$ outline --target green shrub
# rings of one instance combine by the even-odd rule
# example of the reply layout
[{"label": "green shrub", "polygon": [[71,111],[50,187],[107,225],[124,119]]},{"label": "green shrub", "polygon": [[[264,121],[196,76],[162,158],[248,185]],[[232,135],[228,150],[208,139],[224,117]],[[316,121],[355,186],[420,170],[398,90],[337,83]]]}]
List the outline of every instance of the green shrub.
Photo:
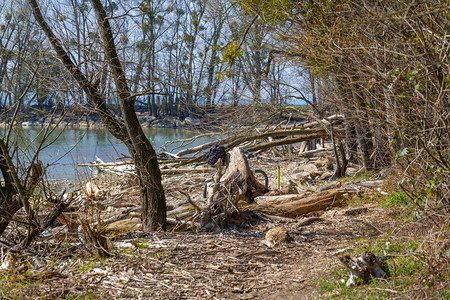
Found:
[{"label": "green shrub", "polygon": [[410,200],[408,196],[403,192],[398,192],[394,194],[393,194],[389,197],[385,199],[384,204],[385,206],[392,207],[405,207],[409,205],[410,204]]}]

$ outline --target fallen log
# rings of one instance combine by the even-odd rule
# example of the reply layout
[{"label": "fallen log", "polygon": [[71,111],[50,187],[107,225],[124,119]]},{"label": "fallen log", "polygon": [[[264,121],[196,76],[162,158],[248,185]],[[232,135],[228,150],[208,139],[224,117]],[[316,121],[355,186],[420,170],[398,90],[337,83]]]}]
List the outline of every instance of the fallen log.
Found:
[{"label": "fallen log", "polygon": [[336,125],[343,123],[344,119],[344,115],[334,115],[327,117],[324,119],[320,120],[320,122],[316,121],[309,121],[305,123],[300,123],[296,126],[299,128],[315,128],[319,127],[328,126],[331,124]]},{"label": "fallen log", "polygon": [[172,218],[167,218],[167,221],[168,225],[171,225],[175,227],[175,228],[177,227],[179,228],[183,226],[196,228],[200,228],[200,223],[194,221],[184,220],[179,220]]},{"label": "fallen log", "polygon": [[298,227],[310,225],[311,224],[318,221],[322,221],[325,219],[318,217],[309,217],[311,218],[307,218],[302,220],[298,223],[297,224]]},{"label": "fallen log", "polygon": [[278,216],[294,218],[313,211],[322,210],[332,207],[338,207],[344,205],[344,193],[337,190],[327,190],[319,193],[311,194],[306,196],[297,194],[293,195],[287,195],[263,197],[257,197],[255,201],[260,202],[265,200],[266,202],[259,204],[251,204],[244,207],[243,210],[253,210],[260,211],[264,213]]},{"label": "fallen log", "polygon": [[328,151],[334,150],[333,149],[332,147],[328,147],[326,148],[322,148],[314,150],[306,151],[302,151],[301,153],[297,154],[297,156],[302,157],[318,153]]},{"label": "fallen log", "polygon": [[222,139],[213,141],[200,145],[191,148],[185,149],[180,151],[175,154],[176,156],[181,157],[190,154],[195,153],[208,149],[213,146],[216,145],[226,144],[227,143],[231,141],[233,139],[230,137],[229,137]]},{"label": "fallen log", "polygon": [[189,173],[208,173],[214,171],[214,169],[212,168],[193,168],[189,169],[189,168],[178,169],[174,168],[175,169],[162,169],[160,170],[162,175],[171,175]]},{"label": "fallen log", "polygon": [[[227,145],[225,149],[229,150],[246,142],[249,142],[260,139],[273,138],[284,138],[290,136],[297,136],[302,135],[302,137],[293,138],[289,139],[283,139],[281,143],[278,141],[273,142],[275,143],[279,142],[274,146],[281,145],[285,145],[294,143],[304,141],[321,138],[326,138],[328,135],[326,131],[322,129],[310,129],[296,128],[298,129],[269,131],[252,135],[237,136],[224,138],[223,139],[210,142],[191,148],[182,150],[175,154],[176,156],[180,157],[184,156],[188,154],[197,153],[201,151],[209,148],[214,145]],[[255,151],[260,149],[253,149],[253,147],[244,147],[250,151]]]},{"label": "fallen log", "polygon": [[292,144],[304,141],[314,140],[315,139],[326,138],[327,134],[325,131],[319,131],[314,133],[294,138],[285,138],[280,140],[276,140],[271,142],[262,143],[254,146],[246,147],[246,150],[253,152],[259,150],[264,150],[273,147]]},{"label": "fallen log", "polygon": [[[196,212],[196,208],[190,203],[188,202],[183,205],[177,207],[167,212],[167,216],[178,216],[180,219],[181,217],[179,216],[185,213],[190,212],[193,214]],[[200,201],[193,201],[193,202],[197,207],[200,206],[204,205],[204,203]]]},{"label": "fallen log", "polygon": [[142,230],[142,221],[140,217],[132,216],[134,217],[123,219],[119,219],[114,222],[109,224],[106,229],[105,232],[112,233],[116,233],[114,234],[120,233],[133,232],[137,231]]},{"label": "fallen log", "polygon": [[116,166],[131,165],[135,163],[132,161],[123,161],[121,162],[113,162],[107,163],[101,162],[103,163],[98,162],[90,163],[84,163],[78,164],[78,166],[83,167],[114,167]]},{"label": "fallen log", "polygon": [[[87,167],[95,167],[102,171],[112,171],[121,172],[126,171],[131,172],[129,171],[134,171],[134,163],[131,161],[125,161],[127,162],[107,163],[96,163],[82,164],[78,164],[78,166]],[[210,172],[214,170],[213,168],[174,168],[172,169],[160,169],[162,175],[172,175],[188,173],[206,173]],[[122,170],[123,166],[127,166],[125,170]]]}]

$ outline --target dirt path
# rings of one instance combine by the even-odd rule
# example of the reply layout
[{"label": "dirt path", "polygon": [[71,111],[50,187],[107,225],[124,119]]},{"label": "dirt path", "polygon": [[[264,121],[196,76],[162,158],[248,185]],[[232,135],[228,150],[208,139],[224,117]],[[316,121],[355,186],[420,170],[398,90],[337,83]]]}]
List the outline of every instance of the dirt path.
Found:
[{"label": "dirt path", "polygon": [[[63,252],[59,251],[52,264],[48,261],[52,256],[48,254],[39,257],[47,262],[46,268],[23,274],[22,280],[31,282],[28,286],[22,286],[13,295],[20,297],[24,295],[35,297],[53,298],[58,297],[79,297],[83,296],[108,299],[115,298],[168,299],[313,299],[320,298],[318,279],[332,270],[339,264],[337,257],[347,249],[352,249],[353,239],[360,237],[379,234],[376,229],[381,225],[372,223],[378,213],[377,209],[370,207],[368,213],[349,217],[344,214],[345,209],[335,209],[321,213],[323,220],[301,227],[301,219],[285,223],[264,222],[237,230],[227,230],[220,233],[179,233],[159,232],[150,234],[132,233],[116,238],[114,242],[115,246],[111,257],[104,260],[83,259],[83,252],[77,252],[77,248],[72,247],[62,256]],[[264,233],[275,226],[281,226],[287,229],[293,239],[292,243],[276,245],[270,248],[261,243]],[[57,245],[47,245],[51,248]]]}]

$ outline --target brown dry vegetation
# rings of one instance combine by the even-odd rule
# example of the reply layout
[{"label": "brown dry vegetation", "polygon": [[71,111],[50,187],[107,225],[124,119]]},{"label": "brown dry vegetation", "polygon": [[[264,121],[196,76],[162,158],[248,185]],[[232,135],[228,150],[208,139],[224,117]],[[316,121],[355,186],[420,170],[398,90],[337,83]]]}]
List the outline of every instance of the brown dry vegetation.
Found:
[{"label": "brown dry vegetation", "polygon": [[[0,276],[2,298],[131,298],[164,299],[302,299],[335,298],[402,299],[449,298],[450,245],[448,237],[448,216],[428,215],[418,211],[395,191],[386,184],[378,188],[365,188],[363,177],[340,180],[344,186],[356,188],[359,192],[348,196],[348,203],[346,207],[310,213],[297,219],[277,221],[255,220],[240,227],[228,228],[212,233],[196,233],[189,231],[144,233],[139,230],[119,226],[108,232],[114,246],[108,259],[96,259],[79,242],[76,231],[71,233],[60,226],[52,230],[53,236],[39,238],[31,249],[17,251],[16,269],[2,272]],[[353,257],[368,249],[385,259],[391,275],[386,281],[378,281],[348,289],[343,282],[348,279],[349,273],[339,262],[338,257],[347,253]],[[208,174],[186,174],[164,178],[169,206],[184,199],[177,190],[183,189],[189,192],[194,199],[200,195],[205,179],[209,178]],[[274,190],[276,165],[282,165],[282,186],[287,186],[290,179],[296,183],[296,170],[307,163],[304,158],[290,161],[266,157],[253,163],[270,174],[270,185]],[[115,194],[120,191],[126,191],[120,202],[138,205],[138,194],[131,180],[108,177],[100,186]],[[293,241],[268,247],[262,243],[265,232],[277,226],[287,229]],[[316,185],[305,182],[297,187],[303,190],[314,189]],[[349,208],[364,207],[368,210],[352,214]],[[303,221],[311,217],[321,217],[310,225]]]}]

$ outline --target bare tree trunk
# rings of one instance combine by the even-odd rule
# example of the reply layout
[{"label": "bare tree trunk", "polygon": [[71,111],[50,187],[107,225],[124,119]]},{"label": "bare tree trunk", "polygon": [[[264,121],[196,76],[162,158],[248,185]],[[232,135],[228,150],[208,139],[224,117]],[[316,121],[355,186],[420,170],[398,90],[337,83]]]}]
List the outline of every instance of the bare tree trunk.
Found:
[{"label": "bare tree trunk", "polygon": [[357,136],[357,139],[361,155],[363,166],[366,171],[370,169],[370,156],[368,147],[364,130],[362,126],[360,121],[357,119],[355,119],[355,128]]},{"label": "bare tree trunk", "polygon": [[361,154],[364,169],[367,171],[371,168],[371,164],[370,153],[372,148],[372,144],[369,124],[368,117],[364,111],[365,106],[362,98],[361,94],[356,91],[353,85],[351,85],[351,92],[354,102],[358,107],[356,110],[356,118],[354,118],[355,130],[356,130],[357,138],[358,143]]},{"label": "bare tree trunk", "polygon": [[125,75],[116,51],[113,34],[104,8],[99,0],[90,0],[92,5],[100,27],[101,35],[103,40],[106,56],[111,67],[112,73],[117,87],[120,105],[127,133],[131,139],[131,143],[134,150],[131,154],[134,160],[139,180],[142,205],[143,230],[148,231],[159,228],[166,229],[166,207],[165,196],[161,181],[161,176],[157,159],[156,153],[143,131],[135,112],[134,106],[135,98],[131,95]]},{"label": "bare tree trunk", "polygon": [[219,23],[215,29],[212,40],[211,53],[210,61],[208,67],[208,81],[206,89],[206,94],[207,98],[206,105],[207,107],[211,107],[213,103],[212,99],[213,97],[213,87],[214,73],[216,65],[219,63],[219,59],[217,53],[218,46],[218,42],[221,32],[224,21],[219,19]]},{"label": "bare tree trunk", "polygon": [[357,163],[357,159],[353,156],[358,152],[357,147],[358,145],[356,139],[356,134],[354,120],[350,117],[348,113],[344,113],[345,117],[344,123],[345,129],[345,135],[346,153],[348,160],[353,163]]},{"label": "bare tree trunk", "polygon": [[113,116],[106,106],[105,99],[85,76],[78,67],[74,65],[58,38],[54,34],[43,17],[36,0],[27,0],[32,7],[35,18],[42,28],[57,53],[59,58],[85,92],[110,133],[125,143],[135,163],[139,181],[143,215],[143,230],[148,231],[159,228],[166,229],[166,207],[164,191],[161,182],[161,176],[155,152],[151,144],[143,132],[134,109],[135,98],[131,95],[126,77],[117,54],[111,27],[104,8],[99,0],[91,0],[99,26],[107,60],[114,78],[122,114],[123,122]]},{"label": "bare tree trunk", "polygon": [[311,70],[308,71],[309,75],[310,85],[311,85],[312,101],[313,105],[317,106],[318,104],[318,102],[316,90],[315,79],[313,75]]}]

